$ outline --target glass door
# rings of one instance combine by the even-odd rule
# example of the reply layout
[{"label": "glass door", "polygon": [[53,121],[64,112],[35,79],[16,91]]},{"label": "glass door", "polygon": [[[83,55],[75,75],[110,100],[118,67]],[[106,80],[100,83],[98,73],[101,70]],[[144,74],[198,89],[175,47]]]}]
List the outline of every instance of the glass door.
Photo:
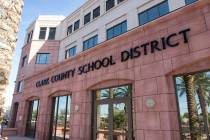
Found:
[{"label": "glass door", "polygon": [[29,106],[29,110],[27,122],[26,131],[26,136],[30,137],[35,138],[36,131],[36,127],[38,112],[39,104],[39,100],[32,100],[34,101],[30,101]]},{"label": "glass door", "polygon": [[60,96],[53,98],[53,107],[52,111],[51,128],[51,135],[50,140],[68,140],[70,138],[69,134],[70,128],[69,124],[70,118],[70,104],[71,100],[70,96]]},{"label": "glass door", "polygon": [[94,103],[94,130],[93,134],[94,140],[128,140],[132,139],[132,125],[131,106],[131,86],[121,86],[119,87],[97,90],[95,94],[94,93],[95,98]]}]

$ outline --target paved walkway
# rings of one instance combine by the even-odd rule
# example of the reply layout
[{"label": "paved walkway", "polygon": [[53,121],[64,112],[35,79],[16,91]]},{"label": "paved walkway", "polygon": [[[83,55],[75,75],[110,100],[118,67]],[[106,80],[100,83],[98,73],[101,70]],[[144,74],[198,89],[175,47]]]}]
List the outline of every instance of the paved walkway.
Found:
[{"label": "paved walkway", "polygon": [[[24,137],[20,137],[14,136],[16,137],[10,137],[7,139],[2,139],[3,140],[33,140],[35,139]],[[0,140],[1,140],[1,139],[0,139]]]}]

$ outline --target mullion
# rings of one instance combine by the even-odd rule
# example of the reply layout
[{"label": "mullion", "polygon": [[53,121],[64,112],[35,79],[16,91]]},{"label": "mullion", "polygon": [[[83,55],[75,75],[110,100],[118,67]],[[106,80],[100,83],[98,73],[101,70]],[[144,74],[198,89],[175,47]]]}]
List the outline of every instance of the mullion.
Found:
[{"label": "mullion", "polygon": [[59,101],[60,97],[56,97],[58,98],[57,101],[58,99],[57,103],[56,116],[56,120],[54,134],[54,140],[55,140],[56,135],[57,123],[58,115]]},{"label": "mullion", "polygon": [[36,126],[38,114],[39,104],[39,100],[36,101],[38,102],[37,107],[36,116],[35,125],[34,138],[35,136],[36,130]]},{"label": "mullion", "polygon": [[68,100],[68,96],[66,96],[66,106],[65,117],[64,130],[64,140],[65,140],[66,130],[66,124],[67,118],[67,114]]}]

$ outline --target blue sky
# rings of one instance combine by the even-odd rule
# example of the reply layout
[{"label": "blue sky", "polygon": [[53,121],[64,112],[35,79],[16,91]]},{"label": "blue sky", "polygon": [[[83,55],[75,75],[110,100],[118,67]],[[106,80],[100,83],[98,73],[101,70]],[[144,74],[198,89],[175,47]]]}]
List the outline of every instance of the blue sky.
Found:
[{"label": "blue sky", "polygon": [[21,49],[23,45],[25,34],[26,29],[30,24],[33,21],[40,15],[62,15],[66,16],[68,15],[82,5],[86,0],[24,0],[24,7],[21,20],[19,27],[18,40],[17,45],[13,58],[13,65],[12,70],[10,75],[9,84],[7,91],[6,98],[5,106],[10,106],[11,104],[13,91],[14,91],[15,82],[18,68],[21,53]]}]

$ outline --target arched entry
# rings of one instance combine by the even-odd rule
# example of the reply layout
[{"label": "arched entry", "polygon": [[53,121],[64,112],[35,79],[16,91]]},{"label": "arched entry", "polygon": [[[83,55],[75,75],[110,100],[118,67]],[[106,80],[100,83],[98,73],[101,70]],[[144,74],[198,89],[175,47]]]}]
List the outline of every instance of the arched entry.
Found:
[{"label": "arched entry", "polygon": [[16,102],[13,104],[12,116],[10,124],[11,129],[12,128],[16,127],[16,121],[17,115],[19,104],[20,103]]},{"label": "arched entry", "polygon": [[34,98],[30,100],[29,101],[28,114],[27,118],[26,127],[26,131],[25,135],[28,137],[30,137],[35,138],[36,132],[36,128],[38,115],[39,109],[39,103],[40,105],[39,99],[35,98]]}]

